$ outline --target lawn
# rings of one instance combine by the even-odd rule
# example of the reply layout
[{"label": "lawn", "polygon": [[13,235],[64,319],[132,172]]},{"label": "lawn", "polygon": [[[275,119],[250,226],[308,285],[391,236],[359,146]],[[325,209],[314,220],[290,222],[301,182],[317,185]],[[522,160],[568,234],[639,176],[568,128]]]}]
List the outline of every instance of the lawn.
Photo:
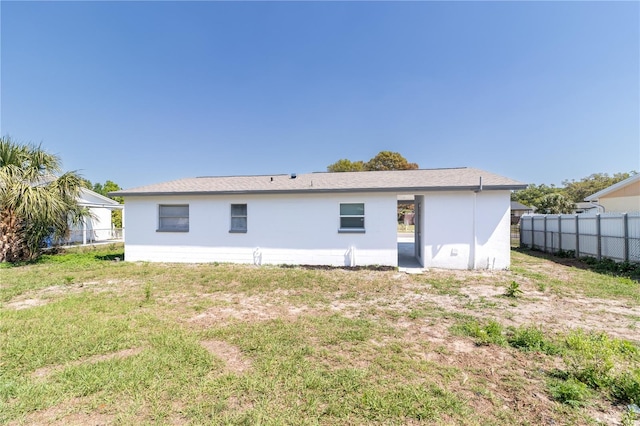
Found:
[{"label": "lawn", "polygon": [[577,264],[565,265],[536,253],[513,251],[510,271],[453,271],[433,270],[419,276],[390,271],[294,268],[220,264],[183,265],[122,262],[122,246],[114,245],[46,256],[35,263],[16,266],[0,264],[0,424],[267,424],[351,425],[372,424],[505,424],[637,424],[632,404],[640,405],[640,287],[637,281],[590,271]]}]

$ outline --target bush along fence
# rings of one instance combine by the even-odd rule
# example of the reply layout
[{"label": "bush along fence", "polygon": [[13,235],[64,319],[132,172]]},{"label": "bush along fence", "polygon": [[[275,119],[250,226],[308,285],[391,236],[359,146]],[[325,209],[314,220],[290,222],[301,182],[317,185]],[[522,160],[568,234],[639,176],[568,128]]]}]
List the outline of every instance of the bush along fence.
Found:
[{"label": "bush along fence", "polygon": [[600,261],[604,258],[622,262],[640,263],[640,213],[604,213],[593,215],[523,215],[520,224],[520,246],[551,253],[566,252],[574,254],[576,258],[585,257],[593,257]]}]

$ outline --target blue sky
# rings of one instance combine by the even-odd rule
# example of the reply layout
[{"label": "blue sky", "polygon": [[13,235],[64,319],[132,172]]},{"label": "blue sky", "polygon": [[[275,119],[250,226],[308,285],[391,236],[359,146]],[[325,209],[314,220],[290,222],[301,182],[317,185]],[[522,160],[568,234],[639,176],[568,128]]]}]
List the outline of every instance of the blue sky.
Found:
[{"label": "blue sky", "polygon": [[0,134],[18,141],[35,143],[60,156],[66,170],[76,170],[95,183],[112,180],[127,188],[190,176],[321,172],[338,159],[367,160],[382,150],[398,151],[422,168],[472,166],[530,183],[560,184],[564,179],[579,179],[596,172],[613,173],[640,169],[640,2],[29,2],[0,2],[1,36],[1,65]]}]

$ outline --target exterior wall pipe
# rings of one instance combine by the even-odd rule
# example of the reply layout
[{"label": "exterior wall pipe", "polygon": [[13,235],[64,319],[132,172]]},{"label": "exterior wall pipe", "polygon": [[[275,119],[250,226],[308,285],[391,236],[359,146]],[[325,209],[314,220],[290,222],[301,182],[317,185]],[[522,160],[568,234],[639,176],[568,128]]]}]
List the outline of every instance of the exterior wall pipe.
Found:
[{"label": "exterior wall pipe", "polygon": [[470,252],[469,269],[476,269],[477,243],[477,194],[482,191],[483,187],[482,180],[482,176],[480,176],[478,188],[474,191],[473,198],[472,224],[472,234],[473,242],[470,248],[471,254]]},{"label": "exterior wall pipe", "polygon": [[[597,203],[593,201],[588,201],[590,204],[594,206],[598,209],[599,213],[605,213],[606,211],[605,207],[600,204]],[[602,209],[601,211],[599,210]]]},{"label": "exterior wall pipe", "polygon": [[470,246],[469,269],[475,269],[476,260],[477,240],[476,224],[477,208],[477,193],[475,190],[473,195],[472,222],[472,243]]}]

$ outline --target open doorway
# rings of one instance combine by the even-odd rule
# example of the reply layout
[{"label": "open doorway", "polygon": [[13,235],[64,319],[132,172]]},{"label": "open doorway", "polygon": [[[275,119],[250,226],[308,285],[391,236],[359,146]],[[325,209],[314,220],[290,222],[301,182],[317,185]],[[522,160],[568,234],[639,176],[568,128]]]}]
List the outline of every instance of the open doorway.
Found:
[{"label": "open doorway", "polygon": [[422,201],[421,197],[415,197],[412,195],[398,195],[398,231],[397,240],[398,266],[400,270],[413,270],[422,268],[420,261],[421,256],[420,251],[420,244],[415,243],[420,241],[421,236],[420,223],[419,218],[421,214],[420,210],[421,205],[416,203],[416,198],[420,199],[420,204]]}]

